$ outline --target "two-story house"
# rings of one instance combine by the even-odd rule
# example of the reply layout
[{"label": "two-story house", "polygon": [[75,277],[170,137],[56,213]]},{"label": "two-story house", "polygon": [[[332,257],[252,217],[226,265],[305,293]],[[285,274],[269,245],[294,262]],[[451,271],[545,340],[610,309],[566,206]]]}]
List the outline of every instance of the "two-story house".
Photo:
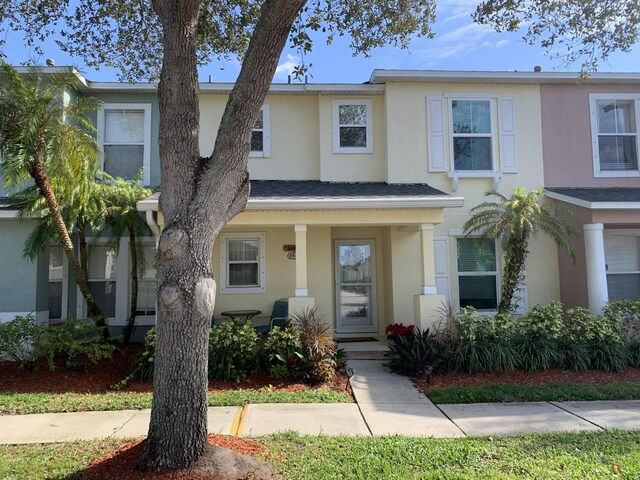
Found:
[{"label": "two-story house", "polygon": [[550,198],[572,212],[566,218],[585,235],[582,239],[573,243],[579,260],[574,264],[565,252],[559,252],[561,298],[566,304],[589,307],[593,312],[599,312],[609,300],[640,299],[640,167],[638,156],[640,149],[640,74],[593,74],[587,79],[579,81],[567,74],[554,74],[548,83],[541,85],[541,102],[545,184]]},{"label": "two-story house", "polygon": [[[375,70],[367,84],[273,84],[253,133],[249,165],[252,187],[247,209],[227,225],[213,247],[212,263],[218,286],[214,317],[229,309],[257,309],[268,315],[275,300],[288,297],[290,313],[315,304],[339,336],[371,336],[383,338],[385,326],[393,322],[416,323],[423,327],[436,323],[443,303],[491,312],[497,307],[502,259],[499,244],[464,236],[462,229],[471,208],[484,200],[484,193],[493,188],[508,196],[517,185],[531,189],[544,187],[542,93],[551,74],[516,72],[447,72]],[[98,139],[105,153],[104,170],[130,179],[141,166],[144,170],[144,183],[161,186],[158,151],[158,108],[155,84],[94,83],[79,77],[78,94],[95,96],[104,103],[95,116]],[[5,319],[15,312],[37,311],[50,318],[85,315],[84,303],[70,280],[62,253],[56,245],[34,265],[26,265],[18,255],[29,224],[0,218],[0,267],[30,272],[19,285],[1,278],[0,308]],[[126,323],[129,293],[129,254],[125,240],[117,252],[102,238],[93,241],[89,266],[92,287],[117,329]],[[559,260],[552,240],[541,236],[532,241],[525,282],[519,292],[519,308],[560,298]],[[201,127],[200,146],[202,155],[210,154],[231,84],[203,83],[200,87]],[[155,270],[147,268],[138,303],[140,324],[152,324],[155,316]],[[151,255],[163,222],[156,195],[138,205],[151,227],[145,248]],[[0,209],[0,217],[14,214]]]}]

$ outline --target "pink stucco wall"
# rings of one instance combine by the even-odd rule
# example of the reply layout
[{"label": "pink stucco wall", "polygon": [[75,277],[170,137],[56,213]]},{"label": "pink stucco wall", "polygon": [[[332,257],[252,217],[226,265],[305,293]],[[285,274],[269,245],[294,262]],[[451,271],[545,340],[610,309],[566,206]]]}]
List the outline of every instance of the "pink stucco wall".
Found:
[{"label": "pink stucco wall", "polygon": [[613,85],[565,84],[542,84],[541,89],[541,105],[544,175],[545,187],[640,187],[640,178],[594,178],[589,99],[589,93],[640,93],[640,85],[627,86]]}]

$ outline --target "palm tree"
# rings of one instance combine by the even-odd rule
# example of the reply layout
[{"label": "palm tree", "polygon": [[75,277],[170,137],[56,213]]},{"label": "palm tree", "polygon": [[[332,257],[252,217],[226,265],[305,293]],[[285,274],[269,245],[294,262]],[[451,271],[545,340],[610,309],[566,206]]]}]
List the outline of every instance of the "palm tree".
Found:
[{"label": "palm tree", "polygon": [[123,344],[128,344],[134,328],[137,309],[138,291],[138,274],[143,272],[145,264],[144,251],[137,240],[149,232],[147,224],[136,208],[137,202],[149,197],[152,193],[151,189],[143,187],[139,182],[142,171],[134,182],[128,181],[121,178],[112,178],[105,174],[106,183],[105,198],[107,205],[107,216],[104,227],[110,230],[112,236],[117,240],[127,232],[129,240],[129,249],[131,257],[131,283],[130,312],[123,338]]},{"label": "palm tree", "polygon": [[[65,217],[57,191],[63,192],[64,204],[68,205],[73,196],[78,197],[74,205],[80,205],[91,187],[86,178],[97,169],[98,147],[90,133],[92,126],[85,114],[96,107],[96,102],[89,99],[78,99],[70,105],[65,105],[62,92],[73,85],[73,79],[65,76],[48,76],[44,81],[35,70],[23,78],[6,62],[0,62],[0,153],[2,157],[1,172],[4,176],[6,186],[19,190],[32,179],[50,217],[50,224],[55,230],[67,257],[91,316],[96,317],[96,322],[108,336],[104,314],[95,300],[89,287],[85,258],[83,267],[76,256],[70,234],[69,219]],[[18,191],[15,195],[19,196],[23,192]]]},{"label": "palm tree", "polygon": [[557,245],[565,249],[575,262],[575,253],[570,243],[571,237],[579,237],[579,232],[570,225],[558,218],[539,201],[544,192],[540,189],[527,192],[525,188],[517,187],[509,199],[496,191],[489,191],[485,195],[499,200],[484,202],[471,209],[472,216],[464,225],[464,231],[467,236],[479,234],[481,239],[500,239],[505,255],[505,262],[502,274],[501,294],[497,313],[504,314],[511,313],[514,307],[512,303],[515,292],[522,281],[527,256],[529,252],[529,240],[531,236],[541,232],[552,237]]}]

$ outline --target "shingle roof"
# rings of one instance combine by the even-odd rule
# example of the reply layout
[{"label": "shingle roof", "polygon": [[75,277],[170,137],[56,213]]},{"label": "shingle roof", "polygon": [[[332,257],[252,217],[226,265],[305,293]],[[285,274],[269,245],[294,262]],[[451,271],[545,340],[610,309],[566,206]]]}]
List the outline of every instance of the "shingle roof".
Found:
[{"label": "shingle roof", "polygon": [[628,188],[616,187],[614,188],[548,188],[546,190],[559,194],[571,197],[588,202],[640,202],[640,187],[636,188],[632,187]]},{"label": "shingle roof", "polygon": [[373,197],[380,198],[427,197],[449,197],[449,195],[426,184],[389,184],[382,182],[350,183],[344,183],[313,181],[269,180],[252,180],[250,198],[255,199],[262,198],[266,199],[281,198],[290,198],[294,199],[307,198],[369,198]]}]

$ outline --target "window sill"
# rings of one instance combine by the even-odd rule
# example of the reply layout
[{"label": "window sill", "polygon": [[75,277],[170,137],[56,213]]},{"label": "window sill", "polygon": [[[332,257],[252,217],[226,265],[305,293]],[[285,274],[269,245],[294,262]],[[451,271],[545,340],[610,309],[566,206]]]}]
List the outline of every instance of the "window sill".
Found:
[{"label": "window sill", "polygon": [[270,154],[266,152],[252,151],[249,154],[249,158],[269,158],[270,156]]},{"label": "window sill", "polygon": [[223,295],[226,294],[262,294],[266,293],[266,287],[221,287],[219,293]]},{"label": "window sill", "polygon": [[500,180],[502,176],[502,172],[488,171],[454,171],[448,173],[448,177],[452,179],[452,191],[457,191],[458,188],[459,178],[489,178],[493,179],[492,189],[497,190]]},{"label": "window sill", "polygon": [[625,171],[619,170],[621,171],[610,171],[602,172],[602,171],[594,173],[594,178],[627,178],[640,177],[640,171]]},{"label": "window sill", "polygon": [[341,147],[339,148],[334,148],[333,151],[334,154],[373,154],[373,148],[365,147]]}]

